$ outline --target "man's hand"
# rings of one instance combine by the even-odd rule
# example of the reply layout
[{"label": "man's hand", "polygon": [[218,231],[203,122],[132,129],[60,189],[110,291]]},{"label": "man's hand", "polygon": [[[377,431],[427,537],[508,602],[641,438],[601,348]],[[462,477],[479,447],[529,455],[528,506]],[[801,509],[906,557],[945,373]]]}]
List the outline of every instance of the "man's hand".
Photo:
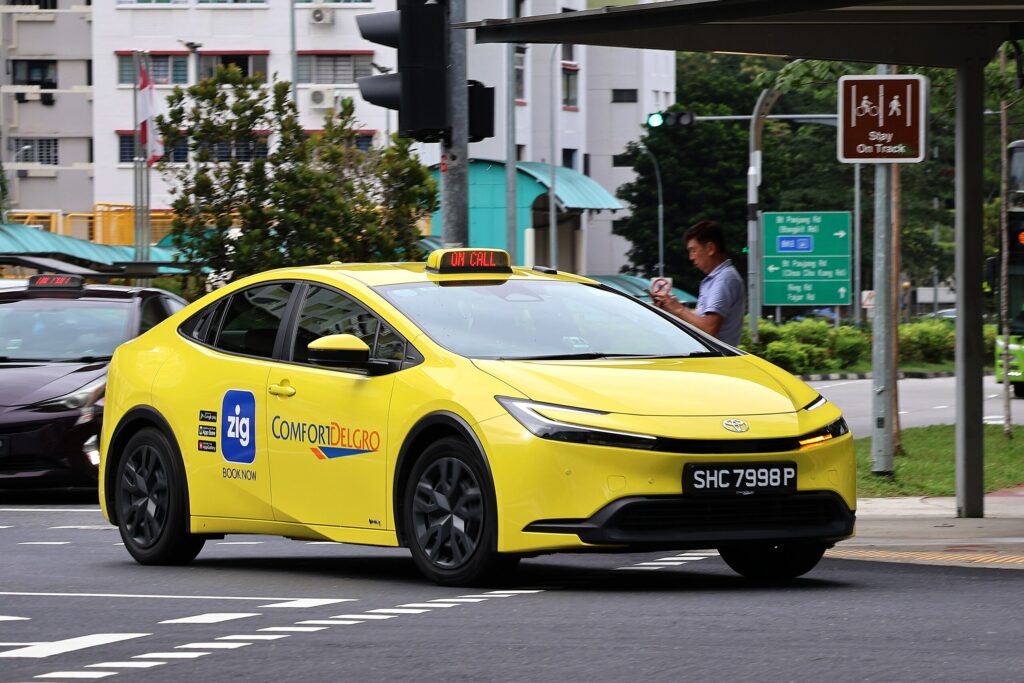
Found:
[{"label": "man's hand", "polygon": [[671,292],[657,293],[652,293],[652,303],[658,308],[675,315],[679,316],[679,310],[685,308],[682,304]]}]

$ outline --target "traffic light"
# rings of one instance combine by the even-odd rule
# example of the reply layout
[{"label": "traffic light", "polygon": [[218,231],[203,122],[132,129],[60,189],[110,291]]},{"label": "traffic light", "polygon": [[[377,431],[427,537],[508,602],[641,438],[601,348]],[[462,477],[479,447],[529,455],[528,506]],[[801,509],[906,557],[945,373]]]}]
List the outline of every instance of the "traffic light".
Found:
[{"label": "traffic light", "polygon": [[1024,262],[1024,210],[1009,209],[1007,213],[1008,217],[1008,249],[1009,259],[1013,262]]},{"label": "traffic light", "polygon": [[398,135],[426,142],[438,141],[447,135],[449,128],[447,69],[448,53],[448,25],[443,4],[424,0],[398,0],[396,11],[362,14],[355,17],[361,36],[372,42],[398,49],[398,73],[369,76],[356,79],[363,99],[371,103],[398,111]]},{"label": "traffic light", "polygon": [[467,83],[468,93],[468,107],[469,111],[468,142],[478,142],[486,138],[494,137],[494,88],[487,87],[479,81],[471,80]]},{"label": "traffic light", "polygon": [[679,126],[689,126],[696,122],[696,116],[694,112],[690,111],[665,111],[663,112],[655,112],[648,115],[647,120],[647,124],[649,128],[653,128]]}]

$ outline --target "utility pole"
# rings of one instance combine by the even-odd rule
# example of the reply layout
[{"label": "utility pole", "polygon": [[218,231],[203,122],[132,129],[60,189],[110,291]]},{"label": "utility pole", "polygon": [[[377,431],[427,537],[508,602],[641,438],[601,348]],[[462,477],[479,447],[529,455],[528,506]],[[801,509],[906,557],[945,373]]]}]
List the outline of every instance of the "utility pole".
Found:
[{"label": "utility pole", "polygon": [[466,16],[466,0],[446,0],[449,48],[448,97],[451,128],[442,145],[442,241],[445,247],[463,247],[469,245],[468,196],[469,189],[468,174],[468,109],[466,51],[466,31],[451,28],[452,24],[465,22]]},{"label": "utility pole", "polygon": [[863,313],[860,298],[863,285],[861,267],[861,243],[862,235],[861,212],[861,164],[857,163],[854,166],[854,222],[853,227],[854,261],[853,275],[854,279],[854,292],[851,300],[854,316],[854,322],[857,326],[862,322]]},{"label": "utility pole", "polygon": [[[518,239],[517,220],[517,194],[516,190],[517,166],[516,127],[516,57],[518,45],[510,42],[506,47],[506,165],[506,244],[512,263],[517,263],[517,243]],[[516,16],[517,0],[507,0],[507,15],[510,19]]]}]

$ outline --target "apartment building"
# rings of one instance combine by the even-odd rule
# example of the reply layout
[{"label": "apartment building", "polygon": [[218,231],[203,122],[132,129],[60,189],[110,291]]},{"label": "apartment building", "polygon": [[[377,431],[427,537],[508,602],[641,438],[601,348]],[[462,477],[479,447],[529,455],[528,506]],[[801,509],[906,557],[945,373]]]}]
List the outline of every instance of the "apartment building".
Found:
[{"label": "apartment building", "polygon": [[[396,125],[396,114],[361,101],[355,79],[396,67],[396,51],[364,40],[355,25],[358,14],[395,9],[395,0],[106,0],[88,6],[85,0],[34,0],[31,6],[9,0],[2,13],[1,53],[7,65],[0,100],[4,168],[12,184],[12,209],[57,209],[67,212],[91,211],[95,203],[132,204],[133,50],[147,50],[152,57],[158,111],[174,86],[192,84],[222,64],[236,64],[246,73],[293,81],[303,127],[312,132],[321,128],[324,114],[342,97],[353,97],[366,144],[383,144]],[[506,84],[507,46],[475,44],[469,35],[468,76],[496,88],[495,137],[469,146],[473,159],[503,161],[506,155],[504,102],[510,94],[515,98],[516,157],[531,166],[533,180],[544,177],[543,165],[552,163],[597,183],[610,195],[633,174],[620,155],[627,142],[640,137],[646,114],[674,101],[674,59],[671,53],[566,45],[518,45],[513,54],[515,79]],[[585,273],[616,272],[626,261],[627,243],[610,232],[620,212],[566,207],[559,200],[559,238],[560,266]],[[546,241],[546,198],[539,195],[521,214],[520,261],[541,255]],[[521,16],[587,9],[587,0],[517,0],[516,11]],[[507,15],[508,0],[473,0],[467,3],[469,20]],[[154,171],[150,206],[156,209],[170,206],[170,190]],[[438,164],[439,144],[422,144],[420,151],[425,164]],[[471,209],[485,193],[470,191]],[[535,253],[523,259],[527,241]]]}]

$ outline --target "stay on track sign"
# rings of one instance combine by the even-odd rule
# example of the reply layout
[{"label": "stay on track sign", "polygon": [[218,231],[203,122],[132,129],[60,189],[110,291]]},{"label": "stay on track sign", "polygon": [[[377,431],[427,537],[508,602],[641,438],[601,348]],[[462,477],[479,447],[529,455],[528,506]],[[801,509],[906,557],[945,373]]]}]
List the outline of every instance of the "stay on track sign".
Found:
[{"label": "stay on track sign", "polygon": [[924,160],[927,146],[926,141],[929,82],[926,77],[917,75],[891,75],[841,76],[838,91],[838,160],[847,163],[916,163]]}]

